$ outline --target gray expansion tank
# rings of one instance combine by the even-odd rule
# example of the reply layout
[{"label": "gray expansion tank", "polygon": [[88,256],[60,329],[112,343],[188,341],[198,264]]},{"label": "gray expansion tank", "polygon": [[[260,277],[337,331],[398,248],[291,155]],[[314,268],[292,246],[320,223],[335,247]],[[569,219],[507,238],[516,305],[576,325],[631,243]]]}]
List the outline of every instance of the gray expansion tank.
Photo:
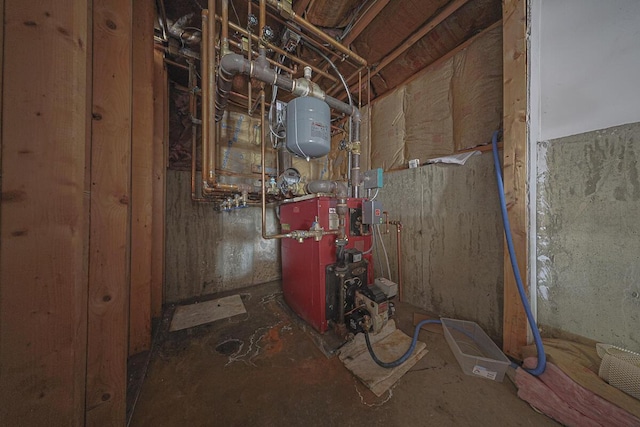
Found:
[{"label": "gray expansion tank", "polygon": [[287,118],[286,141],[286,148],[295,155],[305,158],[316,158],[325,156],[329,153],[331,144],[330,131],[330,108],[325,102],[319,99],[311,97],[301,97],[292,100],[288,103],[286,113]]}]

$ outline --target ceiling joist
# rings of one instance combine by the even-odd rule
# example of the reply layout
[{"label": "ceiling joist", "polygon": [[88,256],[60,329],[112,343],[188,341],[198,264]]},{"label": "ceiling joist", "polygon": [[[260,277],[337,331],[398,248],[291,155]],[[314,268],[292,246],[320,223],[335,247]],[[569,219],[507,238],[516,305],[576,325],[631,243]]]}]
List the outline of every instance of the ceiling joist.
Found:
[{"label": "ceiling joist", "polygon": [[[378,74],[386,67],[417,42],[424,37],[445,20],[470,0],[453,0],[435,16],[427,22],[394,50],[384,57],[378,64],[373,65],[370,75],[372,77]],[[337,93],[340,88],[340,84],[335,84],[327,91],[331,95]],[[347,78],[347,83],[351,85],[358,76],[358,70]]]}]

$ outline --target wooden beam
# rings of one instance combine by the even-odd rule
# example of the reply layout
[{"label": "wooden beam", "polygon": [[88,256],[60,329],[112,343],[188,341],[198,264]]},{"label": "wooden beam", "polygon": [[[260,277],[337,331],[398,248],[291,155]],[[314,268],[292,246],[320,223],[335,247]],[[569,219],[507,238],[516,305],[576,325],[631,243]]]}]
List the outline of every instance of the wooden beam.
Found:
[{"label": "wooden beam", "polygon": [[296,14],[298,15],[302,15],[305,11],[311,0],[296,0],[294,6],[293,4],[293,9]]},{"label": "wooden beam", "polygon": [[3,46],[1,162],[0,253],[0,426],[55,425],[80,426],[84,424],[85,371],[86,359],[87,243],[88,208],[84,195],[85,174],[89,165],[85,164],[88,122],[87,107],[92,95],[87,91],[88,45],[91,41],[86,0],[24,2],[20,0],[0,0]]},{"label": "wooden beam", "polygon": [[89,278],[86,419],[87,426],[124,425],[126,416],[126,400],[130,262],[131,139],[132,65],[132,8],[130,0],[93,0],[93,106],[91,184],[91,220],[89,262]]},{"label": "wooden beam", "polygon": [[152,281],[151,294],[152,318],[159,318],[162,313],[164,277],[165,231],[164,227],[165,219],[165,183],[167,159],[168,111],[168,89],[167,74],[162,51],[154,50],[154,57],[153,97],[154,101],[153,138],[153,204],[152,208],[153,222],[152,255]]},{"label": "wooden beam", "polygon": [[151,339],[152,232],[153,180],[153,69],[153,34],[155,11],[152,1],[144,0],[133,0],[133,12],[134,32],[133,45],[132,158],[131,208],[132,212],[131,231],[131,277],[129,311],[129,356],[150,349]]},{"label": "wooden beam", "polygon": [[441,11],[433,18],[431,19],[397,48],[388,55],[383,58],[375,67],[371,75],[379,74],[378,73],[418,41],[424,37],[461,7],[470,0],[453,0]]},{"label": "wooden beam", "polygon": [[[349,46],[364,30],[389,2],[391,0],[377,0],[359,19],[347,36],[341,41],[345,46]],[[327,63],[320,69],[325,73],[331,65]],[[313,80],[318,82],[323,76],[317,73]],[[331,55],[331,60],[335,61],[339,56],[335,54]]]},{"label": "wooden beam", "polygon": [[[373,68],[370,75],[372,77],[379,73],[388,65],[392,62],[417,42],[423,38],[441,23],[470,0],[453,0],[448,4],[435,16],[429,20],[400,45],[387,55],[377,64],[373,64]],[[327,92],[331,95],[340,89],[341,85],[336,84]],[[347,83],[351,83],[358,75],[358,70],[347,78]]]},{"label": "wooden beam", "polygon": [[377,0],[358,20],[351,30],[347,35],[342,41],[343,45],[349,46],[367,27],[378,15],[384,8],[388,4],[390,0]]},{"label": "wooden beam", "polygon": [[[527,81],[526,0],[503,0],[503,44],[504,128],[504,186],[508,211],[516,256],[525,288],[528,289],[527,282],[528,251],[527,238],[528,229],[527,190]],[[507,355],[517,358],[521,358],[521,350],[527,343],[527,322],[525,313],[519,298],[508,252],[505,244],[504,259],[504,302],[503,325],[503,349]]]}]

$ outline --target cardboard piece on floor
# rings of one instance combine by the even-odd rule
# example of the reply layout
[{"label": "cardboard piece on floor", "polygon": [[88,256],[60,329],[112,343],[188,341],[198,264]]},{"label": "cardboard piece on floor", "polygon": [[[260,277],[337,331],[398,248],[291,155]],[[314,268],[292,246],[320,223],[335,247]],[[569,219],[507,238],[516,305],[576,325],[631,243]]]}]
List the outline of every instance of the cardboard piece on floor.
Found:
[{"label": "cardboard piece on floor", "polygon": [[[443,335],[443,327],[439,324],[428,324],[422,326],[421,329],[424,330],[442,335]],[[413,315],[413,325],[416,326],[420,321],[428,319],[431,320],[440,320],[439,318],[423,314],[415,313]]]},{"label": "cardboard piece on floor", "polygon": [[178,307],[173,316],[170,328],[170,331],[176,331],[196,326],[237,315],[246,313],[246,310],[239,294],[227,297]]},{"label": "cardboard piece on floor", "polygon": [[[389,389],[428,352],[424,343],[418,341],[412,354],[405,363],[397,367],[389,369],[378,366],[372,359],[367,349],[364,334],[360,333],[356,335],[353,341],[345,345],[340,351],[339,358],[350,371],[378,397],[382,395]],[[372,346],[377,357],[383,361],[390,361],[395,360],[402,356],[410,346],[412,338],[396,328],[393,319],[376,335],[370,335]]]}]

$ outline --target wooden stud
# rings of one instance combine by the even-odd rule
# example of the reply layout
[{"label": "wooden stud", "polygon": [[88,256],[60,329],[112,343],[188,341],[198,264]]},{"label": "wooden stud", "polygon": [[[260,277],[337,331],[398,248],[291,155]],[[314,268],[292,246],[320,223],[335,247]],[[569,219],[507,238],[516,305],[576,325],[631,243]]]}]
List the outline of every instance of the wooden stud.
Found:
[{"label": "wooden stud", "polygon": [[167,75],[162,51],[154,50],[154,69],[153,92],[154,101],[153,168],[153,208],[152,272],[151,304],[153,318],[161,317],[162,312],[164,277],[165,231],[165,183],[167,156],[167,145],[166,141],[168,120],[168,96]]},{"label": "wooden stud", "polygon": [[129,309],[129,356],[150,349],[151,338],[152,225],[153,187],[153,91],[153,32],[155,12],[152,2],[147,0],[133,0],[134,31],[133,48],[132,168],[131,207],[132,212],[131,231],[131,279]]},{"label": "wooden stud", "polygon": [[89,27],[86,0],[26,2],[22,0],[3,0],[0,5],[3,38],[1,144],[2,195],[0,215],[0,426],[55,425],[80,426],[84,424],[87,277],[86,259],[88,211],[84,195],[88,119],[86,112],[91,95],[87,90]]},{"label": "wooden stud", "polygon": [[127,359],[130,268],[131,131],[132,71],[132,9],[130,0],[93,0],[93,105],[91,183],[91,223],[89,257],[89,276],[86,423],[90,426],[124,425],[126,409]]},{"label": "wooden stud", "polygon": [[[528,247],[527,243],[528,223],[527,200],[527,77],[526,0],[503,0],[503,42],[504,122],[504,186],[515,251],[525,289],[528,289],[527,282]],[[504,260],[504,302],[503,325],[503,349],[507,355],[517,358],[521,358],[521,348],[527,344],[527,319],[519,297],[507,249],[505,243]]]}]

